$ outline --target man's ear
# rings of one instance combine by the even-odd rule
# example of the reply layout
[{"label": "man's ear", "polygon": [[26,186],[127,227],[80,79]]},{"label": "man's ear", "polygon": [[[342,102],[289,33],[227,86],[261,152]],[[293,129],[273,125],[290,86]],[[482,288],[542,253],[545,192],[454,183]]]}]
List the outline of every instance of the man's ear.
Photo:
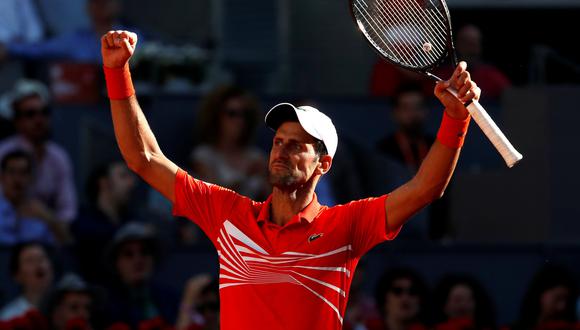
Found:
[{"label": "man's ear", "polygon": [[332,165],[332,157],[329,155],[324,155],[320,157],[319,161],[319,165],[317,169],[317,173],[321,175],[326,174],[330,169]]}]

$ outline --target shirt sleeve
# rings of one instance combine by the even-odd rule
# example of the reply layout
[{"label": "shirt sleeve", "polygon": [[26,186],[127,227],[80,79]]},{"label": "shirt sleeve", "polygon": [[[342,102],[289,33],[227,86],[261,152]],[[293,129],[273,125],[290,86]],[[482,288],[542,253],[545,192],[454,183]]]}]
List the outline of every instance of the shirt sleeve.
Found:
[{"label": "shirt sleeve", "polygon": [[185,217],[191,220],[199,226],[214,243],[217,237],[219,229],[225,217],[231,210],[239,195],[228,189],[193,178],[180,168],[176,174],[175,187],[175,201],[173,205],[173,215],[178,216]]},{"label": "shirt sleeve", "polygon": [[346,205],[348,214],[348,219],[350,223],[351,243],[355,256],[361,257],[372,248],[378,244],[385,241],[394,239],[398,234],[401,228],[389,228],[387,221],[385,205],[385,201],[388,195],[382,195],[384,196],[354,201]]}]

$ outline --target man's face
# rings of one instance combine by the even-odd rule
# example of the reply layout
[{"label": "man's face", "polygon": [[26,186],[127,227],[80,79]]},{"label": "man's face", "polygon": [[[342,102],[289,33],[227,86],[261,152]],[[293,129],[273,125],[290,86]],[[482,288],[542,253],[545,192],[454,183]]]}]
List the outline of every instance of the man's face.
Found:
[{"label": "man's face", "polygon": [[284,122],[278,129],[274,137],[269,162],[269,180],[272,185],[283,190],[293,190],[301,186],[310,180],[317,167],[321,165],[320,159],[315,150],[315,146],[316,139],[307,133],[298,122]]},{"label": "man's face", "polygon": [[394,281],[392,286],[386,294],[385,307],[386,311],[386,315],[400,321],[407,322],[414,320],[418,315],[420,311],[420,298],[416,288],[410,279],[402,278]]},{"label": "man's face", "polygon": [[117,260],[116,262],[117,270],[121,278],[122,282],[130,286],[133,286],[141,284],[147,281],[151,276],[153,269],[153,257],[151,252],[147,248],[145,243],[141,241],[128,241],[130,242],[123,243],[119,250]]},{"label": "man's face", "polygon": [[569,300],[570,293],[567,287],[563,286],[558,286],[545,291],[544,291],[540,299],[541,309],[540,318],[547,321],[561,320],[565,312],[568,307],[567,305]]},{"label": "man's face", "polygon": [[106,188],[111,195],[112,199],[116,202],[117,205],[126,205],[129,201],[136,184],[136,179],[134,174],[129,170],[125,164],[121,163],[116,163],[111,166],[109,175],[105,181]]},{"label": "man's face", "polygon": [[456,44],[456,48],[459,54],[469,62],[471,60],[476,59],[480,56],[482,51],[481,38],[481,33],[477,27],[473,26],[467,26],[462,28],[458,33]]},{"label": "man's face", "polygon": [[24,158],[13,158],[8,160],[6,168],[0,173],[0,184],[2,187],[4,196],[13,203],[22,201],[27,197],[27,193],[32,181],[31,165],[28,159]]},{"label": "man's face", "polygon": [[58,330],[64,330],[68,321],[72,319],[78,319],[89,320],[91,315],[91,306],[92,300],[90,294],[83,292],[69,292],[65,294],[60,303],[54,310],[52,317],[54,328]]},{"label": "man's face", "polygon": [[48,289],[53,279],[53,270],[51,262],[44,249],[37,245],[33,245],[24,249],[20,254],[18,258],[18,270],[15,276],[15,281],[25,289],[37,292],[41,292]]},{"label": "man's face", "polygon": [[424,98],[422,94],[418,92],[405,92],[398,97],[398,101],[393,113],[396,121],[400,128],[405,132],[411,134],[416,134],[421,133],[427,115],[427,111],[424,102]]},{"label": "man's face", "polygon": [[463,284],[460,284],[453,286],[449,293],[445,307],[445,314],[450,318],[470,317],[474,317],[476,305],[472,290],[469,286]]},{"label": "man's face", "polygon": [[49,109],[43,100],[37,95],[31,95],[17,102],[14,106],[15,112],[14,114],[15,126],[18,132],[31,141],[37,143],[45,141],[49,137],[50,121],[49,119],[50,113]]}]

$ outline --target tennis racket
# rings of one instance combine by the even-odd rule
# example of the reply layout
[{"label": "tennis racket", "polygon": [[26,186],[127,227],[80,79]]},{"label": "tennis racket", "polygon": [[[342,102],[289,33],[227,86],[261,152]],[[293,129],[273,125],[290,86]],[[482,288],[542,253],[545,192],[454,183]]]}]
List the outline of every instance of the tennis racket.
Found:
[{"label": "tennis racket", "polygon": [[[450,15],[446,3],[442,0],[350,0],[351,13],[360,30],[372,47],[379,53],[381,57],[396,65],[409,70],[422,73],[435,80],[443,80],[430,72],[439,65],[450,55],[455,66],[457,66],[457,58],[453,42]],[[474,99],[467,107],[472,117],[501,155],[510,168],[522,159],[522,155],[516,150],[494,122],[482,106]],[[456,91],[451,88],[447,90],[457,97]]]}]

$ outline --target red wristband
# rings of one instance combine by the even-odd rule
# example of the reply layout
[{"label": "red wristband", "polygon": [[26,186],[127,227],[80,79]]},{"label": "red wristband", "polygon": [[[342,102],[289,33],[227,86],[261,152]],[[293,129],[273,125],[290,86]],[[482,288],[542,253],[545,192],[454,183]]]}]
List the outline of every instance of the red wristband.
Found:
[{"label": "red wristband", "polygon": [[113,100],[119,100],[126,99],[135,94],[135,91],[133,86],[130,72],[128,63],[124,67],[120,68],[110,68],[103,66],[105,77],[107,87],[108,97]]},{"label": "red wristband", "polygon": [[471,117],[470,115],[465,119],[461,120],[452,118],[444,111],[442,122],[438,132],[437,137],[440,143],[451,148],[457,149],[462,147],[463,145]]}]

